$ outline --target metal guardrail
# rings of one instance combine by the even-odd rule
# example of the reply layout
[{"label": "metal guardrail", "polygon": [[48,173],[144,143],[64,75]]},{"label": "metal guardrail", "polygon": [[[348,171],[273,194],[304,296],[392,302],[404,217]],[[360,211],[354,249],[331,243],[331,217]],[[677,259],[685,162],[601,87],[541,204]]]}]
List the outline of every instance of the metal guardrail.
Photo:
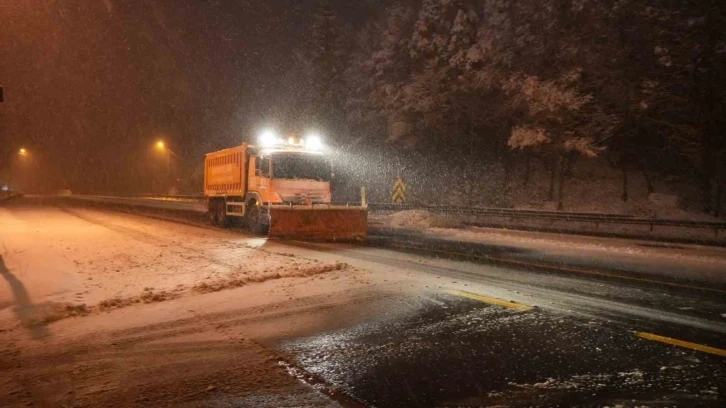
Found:
[{"label": "metal guardrail", "polygon": [[509,209],[493,208],[477,208],[454,206],[423,206],[369,203],[369,207],[372,212],[392,212],[406,210],[424,210],[434,213],[470,216],[518,218],[523,219],[573,221],[590,222],[595,223],[596,230],[600,223],[607,224],[648,225],[652,231],[655,226],[667,226],[713,229],[716,238],[720,230],[726,229],[726,222],[694,221],[684,220],[649,218],[640,218],[628,215],[567,212]]},{"label": "metal guardrail", "polygon": [[19,193],[13,192],[15,193],[9,193],[5,194],[5,193],[0,194],[0,203],[8,201],[15,199],[22,198],[25,194],[21,192]]},{"label": "metal guardrail", "polygon": [[119,204],[127,206],[135,206],[177,211],[185,211],[199,213],[207,212],[206,205],[198,201],[187,201],[167,199],[152,197],[129,197],[107,196],[83,195],[69,195],[60,197],[70,200],[78,200],[90,202],[114,204]]},{"label": "metal guardrail", "polygon": [[550,216],[557,217],[565,217],[576,218],[580,217],[587,218],[617,218],[632,219],[636,217],[630,215],[572,212],[540,210],[515,209],[505,208],[486,208],[455,206],[431,206],[401,205],[385,203],[369,203],[369,207],[374,211],[379,212],[390,212],[406,210],[424,210],[441,213],[472,215],[530,215],[540,217],[546,217]]},{"label": "metal guardrail", "polygon": [[166,195],[146,194],[142,194],[133,198],[146,198],[150,199],[171,200],[179,200],[200,201],[205,199],[205,195]]},{"label": "metal guardrail", "polygon": [[[521,219],[580,222],[594,222],[596,231],[600,224],[645,225],[649,226],[651,232],[655,226],[665,226],[708,229],[713,230],[714,236],[718,239],[720,230],[726,230],[726,222],[695,221],[671,219],[641,218],[628,215],[554,211],[495,208],[483,208],[456,206],[425,206],[406,204],[376,203],[368,203],[368,207],[371,212],[386,213],[408,210],[424,210],[434,213],[466,216],[495,217],[508,218],[510,222],[516,219]],[[95,196],[68,196],[91,201],[108,202],[131,205],[137,205],[175,210],[181,210],[199,212],[206,212],[206,207],[202,202],[204,195],[153,195],[149,194],[131,197]],[[342,206],[348,203],[337,203]]]}]

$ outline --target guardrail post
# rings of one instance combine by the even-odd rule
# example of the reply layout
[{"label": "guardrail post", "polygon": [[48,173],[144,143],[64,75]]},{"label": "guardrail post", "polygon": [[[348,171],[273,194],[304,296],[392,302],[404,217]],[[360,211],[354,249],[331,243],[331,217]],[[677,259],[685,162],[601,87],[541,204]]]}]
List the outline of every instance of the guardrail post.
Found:
[{"label": "guardrail post", "polygon": [[362,186],[361,189],[361,206],[363,207],[367,207],[366,186]]}]

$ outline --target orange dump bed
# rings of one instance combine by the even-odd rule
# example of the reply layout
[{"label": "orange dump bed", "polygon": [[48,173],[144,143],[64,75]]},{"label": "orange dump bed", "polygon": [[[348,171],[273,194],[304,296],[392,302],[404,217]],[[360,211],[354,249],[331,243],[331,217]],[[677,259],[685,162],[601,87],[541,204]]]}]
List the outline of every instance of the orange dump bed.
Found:
[{"label": "orange dump bed", "polygon": [[206,196],[240,196],[245,193],[246,163],[247,143],[243,145],[207,154],[205,158],[204,179],[204,192]]}]

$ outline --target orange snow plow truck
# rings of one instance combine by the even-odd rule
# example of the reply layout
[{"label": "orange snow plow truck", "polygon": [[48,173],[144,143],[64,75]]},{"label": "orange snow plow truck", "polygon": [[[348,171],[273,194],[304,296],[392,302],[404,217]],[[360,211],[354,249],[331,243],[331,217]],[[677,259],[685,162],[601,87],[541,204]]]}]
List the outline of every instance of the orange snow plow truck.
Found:
[{"label": "orange snow plow truck", "polygon": [[318,139],[283,142],[275,137],[263,138],[263,146],[257,147],[246,144],[207,154],[205,159],[204,176],[204,189],[208,213],[213,224],[222,227],[227,227],[233,217],[241,221],[252,232],[269,236],[298,239],[348,241],[365,239],[367,232],[367,208],[362,206],[336,206],[331,204],[331,165]]}]

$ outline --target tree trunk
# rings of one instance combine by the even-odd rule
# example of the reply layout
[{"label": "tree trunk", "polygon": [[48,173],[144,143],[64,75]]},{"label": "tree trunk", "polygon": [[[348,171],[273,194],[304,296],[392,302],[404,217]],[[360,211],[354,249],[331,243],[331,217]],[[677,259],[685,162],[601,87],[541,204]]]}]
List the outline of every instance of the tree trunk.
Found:
[{"label": "tree trunk", "polygon": [[499,190],[501,191],[501,195],[498,199],[498,206],[502,206],[506,203],[510,202],[511,188],[511,181],[512,165],[513,157],[510,155],[505,153],[504,164],[503,169],[504,173],[504,177],[502,178],[503,188]]},{"label": "tree trunk", "polygon": [[527,154],[526,153],[525,170],[523,184],[521,184],[525,187],[528,186],[530,180],[531,166],[531,155]]},{"label": "tree trunk", "polygon": [[565,176],[567,177],[571,177],[572,173],[573,163],[576,156],[571,152],[570,151],[567,155],[564,165],[565,171]]},{"label": "tree trunk", "polygon": [[721,216],[720,215],[721,203],[721,184],[719,181],[716,186],[715,198],[714,215],[717,217]]},{"label": "tree trunk", "polygon": [[572,156],[566,155],[562,155],[559,161],[559,174],[558,193],[557,210],[562,210],[563,204],[562,205],[564,190],[564,182],[567,171],[571,157]]},{"label": "tree trunk", "polygon": [[550,179],[548,197],[548,201],[553,201],[554,199],[554,191],[556,176],[556,165],[557,161],[553,158],[551,161],[550,172]]},{"label": "tree trunk", "polygon": [[629,197],[628,196],[628,179],[627,170],[623,168],[622,170],[621,168],[622,174],[622,183],[623,181],[622,187],[622,191],[621,198],[623,202],[627,202]]},{"label": "tree trunk", "polygon": [[642,166],[640,170],[643,175],[646,181],[648,195],[652,194],[654,192],[654,188],[649,174],[645,168],[643,167]]},{"label": "tree trunk", "polygon": [[700,175],[700,181],[702,193],[702,201],[703,209],[704,213],[712,213],[712,203],[713,193],[711,180],[711,176],[707,174]]}]

